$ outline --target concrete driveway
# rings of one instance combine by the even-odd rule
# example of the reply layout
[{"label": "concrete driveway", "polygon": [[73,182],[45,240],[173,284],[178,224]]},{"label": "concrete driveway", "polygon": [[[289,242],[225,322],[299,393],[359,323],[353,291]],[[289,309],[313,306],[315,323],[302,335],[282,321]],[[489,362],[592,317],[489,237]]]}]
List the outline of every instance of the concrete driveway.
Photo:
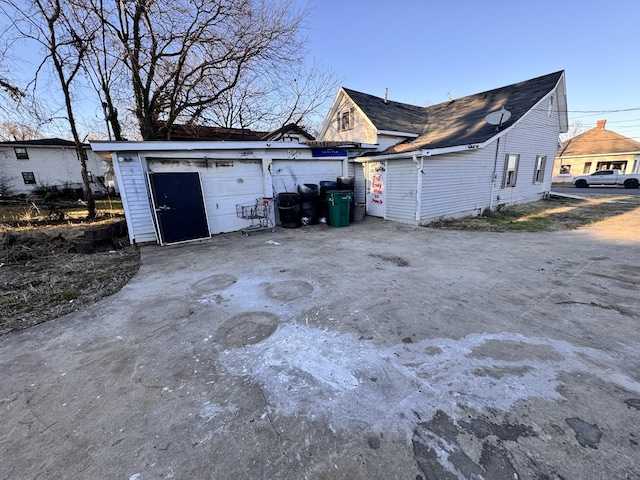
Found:
[{"label": "concrete driveway", "polygon": [[121,292],[91,307],[36,327],[0,338],[0,479],[446,479],[623,479],[640,477],[640,291],[640,230],[622,238],[609,238],[605,227],[557,233],[477,233],[416,228],[368,218],[347,228],[312,226],[250,235],[226,234],[198,244],[143,248],[141,271]]}]

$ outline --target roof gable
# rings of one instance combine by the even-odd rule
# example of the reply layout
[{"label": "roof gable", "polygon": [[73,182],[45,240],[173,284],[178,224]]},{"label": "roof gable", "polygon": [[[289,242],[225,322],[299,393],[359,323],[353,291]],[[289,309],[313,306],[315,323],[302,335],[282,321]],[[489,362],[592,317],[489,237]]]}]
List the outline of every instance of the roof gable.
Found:
[{"label": "roof gable", "polygon": [[640,142],[630,139],[612,131],[606,130],[602,127],[595,127],[581,134],[574,137],[566,142],[565,146],[558,151],[558,155],[563,157],[574,156],[600,155],[607,154],[640,152]]},{"label": "roof gable", "polygon": [[364,93],[349,89],[343,88],[344,91],[368,118],[371,122],[378,130],[411,133],[419,133],[427,120],[427,108],[388,100]]},{"label": "roof gable", "polygon": [[511,117],[501,126],[503,130],[514,124],[557,87],[559,82],[563,79],[564,72],[560,71],[529,80],[427,107],[420,107],[386,100],[381,98],[347,89],[343,89],[378,129],[418,134],[417,138],[406,141],[386,149],[385,154],[423,149],[432,149],[484,143],[497,134],[496,126],[486,122],[485,117],[490,113],[505,108],[511,113]]}]

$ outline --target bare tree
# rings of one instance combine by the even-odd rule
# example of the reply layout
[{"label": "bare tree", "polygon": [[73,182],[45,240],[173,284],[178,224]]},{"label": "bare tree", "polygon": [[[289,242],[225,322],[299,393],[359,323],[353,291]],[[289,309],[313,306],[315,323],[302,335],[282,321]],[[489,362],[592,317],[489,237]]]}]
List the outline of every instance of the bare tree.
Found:
[{"label": "bare tree", "polygon": [[246,72],[234,88],[222,95],[213,107],[198,113],[204,123],[225,127],[246,128],[257,130],[266,130],[291,123],[300,124],[306,128],[311,129],[317,124],[321,123],[320,110],[334,94],[339,82],[338,76],[333,72],[325,69],[316,63],[308,65],[301,60],[278,66],[258,65]]},{"label": "bare tree", "polygon": [[[106,4],[98,0],[89,3],[93,15],[106,27],[105,34],[111,36],[111,44],[128,73],[129,89],[134,100],[135,113],[143,140],[158,138],[158,122],[162,121],[168,130],[162,136],[170,137],[171,126],[178,121],[188,121],[208,107],[215,105],[224,94],[234,88],[251,65],[261,61],[286,61],[297,56],[302,44],[297,35],[304,15],[293,8],[293,1],[259,0],[134,0]],[[108,109],[112,103],[106,98],[108,81],[99,81]],[[95,76],[105,80],[107,70],[104,69]]]},{"label": "bare tree", "polygon": [[86,163],[84,148],[77,129],[73,105],[72,85],[81,69],[82,60],[86,52],[87,39],[83,39],[68,19],[73,17],[69,11],[64,9],[70,5],[59,0],[30,0],[26,1],[2,0],[0,4],[4,13],[14,20],[14,25],[20,35],[41,45],[45,55],[37,71],[33,84],[36,85],[41,71],[47,66],[51,68],[62,92],[67,118],[74,142],[83,180],[83,187],[89,219],[95,218],[96,214],[95,201],[90,186]]},{"label": "bare tree", "polygon": [[7,121],[0,122],[0,140],[5,142],[30,140],[39,138],[39,132],[37,127],[29,124],[12,121],[7,120]]},{"label": "bare tree", "polygon": [[585,128],[582,121],[578,119],[571,122],[568,132],[564,134],[561,134],[560,138],[562,142],[564,142],[582,133]]},{"label": "bare tree", "polygon": [[[79,79],[92,85],[98,96],[97,110],[101,109],[108,131],[117,140],[123,139],[123,122],[132,111],[142,139],[170,138],[173,124],[198,122],[237,127],[271,129],[290,123],[310,123],[313,116],[338,87],[335,75],[315,65],[306,67],[304,51],[305,41],[301,34],[307,11],[297,9],[293,0],[67,0],[27,0],[27,7],[21,7],[21,0],[0,0],[8,12],[18,11],[22,30],[46,48],[46,60],[73,102],[72,87]],[[34,9],[35,17],[29,18],[28,5]],[[48,20],[53,20],[53,28],[48,27]],[[42,19],[42,28],[36,28]]]}]

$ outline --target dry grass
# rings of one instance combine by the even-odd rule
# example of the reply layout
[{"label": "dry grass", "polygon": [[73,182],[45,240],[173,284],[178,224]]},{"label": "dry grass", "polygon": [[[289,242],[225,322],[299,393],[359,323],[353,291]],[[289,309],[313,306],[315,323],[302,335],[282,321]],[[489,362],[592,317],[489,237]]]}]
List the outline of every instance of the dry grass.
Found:
[{"label": "dry grass", "polygon": [[123,213],[115,210],[88,224],[83,219],[59,221],[48,221],[40,215],[30,219],[22,215],[14,225],[11,220],[0,225],[0,335],[44,322],[94,303],[120,290],[138,270],[140,261],[139,251],[128,243],[128,238],[119,238],[89,254],[77,253],[73,240],[77,237],[81,237],[87,228],[120,220]]},{"label": "dry grass", "polygon": [[511,206],[496,212],[489,212],[482,216],[457,219],[444,219],[430,223],[426,226],[435,228],[500,232],[511,231],[547,231],[568,230],[597,223],[640,208],[640,195],[622,195],[621,196],[602,198],[593,198],[586,200],[560,199],[554,198],[531,203]]}]

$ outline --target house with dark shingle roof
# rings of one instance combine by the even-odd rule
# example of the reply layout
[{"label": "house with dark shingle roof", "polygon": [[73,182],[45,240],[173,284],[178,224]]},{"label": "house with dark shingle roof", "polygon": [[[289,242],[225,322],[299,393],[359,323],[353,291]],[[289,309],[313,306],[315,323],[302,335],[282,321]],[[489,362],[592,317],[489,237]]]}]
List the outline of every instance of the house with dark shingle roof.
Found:
[{"label": "house with dark shingle roof", "polygon": [[571,183],[575,176],[591,174],[596,171],[611,169],[620,169],[624,174],[640,173],[640,142],[605,129],[606,120],[598,120],[595,127],[566,141],[557,151],[554,167],[553,181],[560,183]]},{"label": "house with dark shingle roof", "polygon": [[549,194],[555,153],[559,134],[568,131],[566,90],[564,70],[554,73],[435,105],[422,107],[398,102],[344,88],[340,89],[320,130],[317,143],[324,145],[357,145],[360,150],[352,165],[355,178],[356,201],[365,203],[367,214],[410,224],[422,224],[439,219],[481,214],[486,209],[495,209],[505,205],[538,200]]},{"label": "house with dark shingle roof", "polygon": [[158,140],[185,141],[286,141],[298,142],[315,139],[312,135],[298,125],[291,123],[271,131],[256,131],[248,129],[220,127],[216,127],[193,124],[173,124],[169,129],[164,121],[156,123],[156,133]]},{"label": "house with dark shingle roof", "polygon": [[[0,142],[0,187],[3,191],[0,195],[19,194],[28,194],[42,187],[50,187],[80,189],[83,184],[80,163],[78,159],[74,142],[57,138]],[[91,150],[90,145],[86,144],[85,148],[87,168],[90,178],[90,184],[94,192],[99,193],[103,192],[110,188],[117,190],[115,175],[110,165],[104,162]]]}]

